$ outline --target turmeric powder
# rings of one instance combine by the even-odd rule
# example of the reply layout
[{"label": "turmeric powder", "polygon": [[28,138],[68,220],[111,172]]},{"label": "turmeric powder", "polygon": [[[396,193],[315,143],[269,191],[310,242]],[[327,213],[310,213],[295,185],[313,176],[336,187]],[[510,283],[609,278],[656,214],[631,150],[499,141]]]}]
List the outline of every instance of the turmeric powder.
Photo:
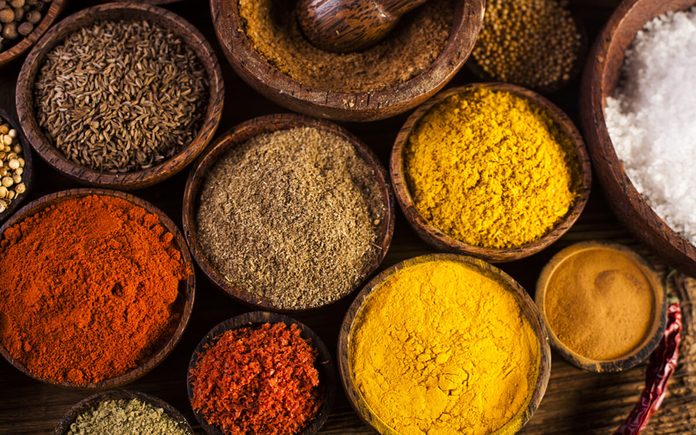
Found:
[{"label": "turmeric powder", "polygon": [[350,375],[366,406],[381,422],[380,432],[405,434],[482,434],[497,431],[513,433],[519,429],[539,376],[541,356],[540,342],[511,291],[495,279],[486,275],[474,264],[464,263],[455,256],[423,257],[407,261],[392,275],[372,291],[357,314],[351,330],[349,351]]},{"label": "turmeric powder", "polygon": [[550,117],[545,109],[527,99],[508,92],[480,89],[453,95],[433,107],[418,123],[409,137],[405,152],[405,169],[408,186],[417,210],[425,220],[451,237],[474,246],[489,248],[517,248],[538,240],[554,228],[567,214],[578,196],[579,184],[579,164],[571,140]]}]

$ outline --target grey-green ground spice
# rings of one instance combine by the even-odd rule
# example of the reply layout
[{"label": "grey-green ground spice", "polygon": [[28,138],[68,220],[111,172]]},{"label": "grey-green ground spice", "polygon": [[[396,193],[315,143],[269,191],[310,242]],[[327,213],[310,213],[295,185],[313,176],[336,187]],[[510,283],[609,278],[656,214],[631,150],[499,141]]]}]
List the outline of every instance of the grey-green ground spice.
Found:
[{"label": "grey-green ground spice", "polygon": [[330,132],[306,127],[260,135],[230,151],[211,171],[203,186],[197,220],[201,244],[214,267],[232,284],[266,298],[279,309],[298,309],[315,307],[330,303],[349,293],[363,276],[364,269],[380,254],[377,243],[378,227],[386,213],[382,195],[372,169],[358,155],[350,142]]},{"label": "grey-green ground spice", "polygon": [[70,427],[68,435],[183,435],[189,434],[179,424],[166,414],[164,410],[136,399],[128,400],[106,400],[100,403],[97,407],[78,416]]}]

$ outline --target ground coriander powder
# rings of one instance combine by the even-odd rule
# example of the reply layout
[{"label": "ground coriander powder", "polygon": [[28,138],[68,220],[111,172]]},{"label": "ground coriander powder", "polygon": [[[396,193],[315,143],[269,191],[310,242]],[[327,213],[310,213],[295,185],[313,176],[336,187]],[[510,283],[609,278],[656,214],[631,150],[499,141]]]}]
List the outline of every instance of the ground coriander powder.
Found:
[{"label": "ground coriander powder", "polygon": [[151,435],[187,435],[188,431],[184,430],[180,424],[175,421],[161,408],[156,407],[137,399],[128,400],[106,400],[100,403],[97,407],[78,416],[69,428],[68,435],[146,434]]}]

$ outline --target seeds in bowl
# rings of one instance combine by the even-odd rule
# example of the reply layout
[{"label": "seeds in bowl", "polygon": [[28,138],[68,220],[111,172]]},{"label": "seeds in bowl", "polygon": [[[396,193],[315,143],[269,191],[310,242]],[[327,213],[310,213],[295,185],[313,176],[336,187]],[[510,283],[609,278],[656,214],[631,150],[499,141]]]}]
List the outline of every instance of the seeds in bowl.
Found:
[{"label": "seeds in bowl", "polygon": [[0,120],[0,213],[3,213],[16,198],[26,192],[26,186],[22,177],[24,173],[25,163],[23,156],[23,150],[18,138],[18,132],[6,122]]},{"label": "seeds in bowl", "polygon": [[179,36],[157,24],[147,21],[121,21],[101,21],[82,28],[67,37],[47,54],[34,85],[35,108],[38,122],[50,141],[67,159],[94,170],[111,173],[131,172],[149,168],[161,163],[183,149],[196,137],[205,116],[209,87],[206,70],[194,51]]},{"label": "seeds in bowl", "polygon": [[0,0],[0,51],[9,49],[12,46],[31,33],[34,29],[39,24],[52,0]]},{"label": "seeds in bowl", "polygon": [[162,408],[156,407],[139,399],[103,400],[95,408],[80,414],[70,426],[67,435],[106,434],[113,434],[117,433],[126,434],[177,435],[187,435],[189,432],[167,414]]}]

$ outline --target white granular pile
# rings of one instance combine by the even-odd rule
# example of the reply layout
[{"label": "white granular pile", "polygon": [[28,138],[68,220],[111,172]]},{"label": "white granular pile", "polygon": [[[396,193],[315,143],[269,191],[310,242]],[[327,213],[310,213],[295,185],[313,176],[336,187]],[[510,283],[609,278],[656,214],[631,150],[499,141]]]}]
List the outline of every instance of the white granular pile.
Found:
[{"label": "white granular pile", "polygon": [[638,33],[631,49],[627,52],[622,74],[622,82],[612,98],[608,98],[605,113],[608,130],[617,154],[622,161],[631,181],[657,214],[692,243],[696,245],[696,7],[686,12],[669,13],[652,20]]}]

